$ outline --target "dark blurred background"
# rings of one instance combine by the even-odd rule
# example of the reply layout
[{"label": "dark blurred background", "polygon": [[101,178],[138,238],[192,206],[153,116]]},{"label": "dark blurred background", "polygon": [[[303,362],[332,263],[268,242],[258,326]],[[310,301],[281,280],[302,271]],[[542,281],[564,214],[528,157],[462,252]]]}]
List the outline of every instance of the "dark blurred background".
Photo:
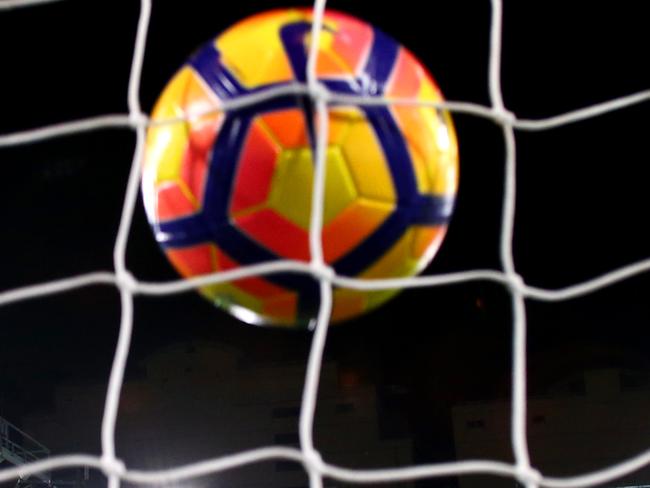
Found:
[{"label": "dark blurred background", "polygon": [[[350,467],[377,468],[476,458],[512,461],[509,432],[512,327],[509,296],[501,286],[479,282],[447,287],[406,291],[378,311],[330,330],[316,421],[316,444],[328,461]],[[265,445],[296,445],[298,410],[311,334],[244,326],[193,293],[164,298],[136,297],[135,328],[118,425],[118,455],[134,468],[162,468]],[[529,436],[533,464],[548,475],[573,475],[623,460],[650,446],[649,280],[647,273],[583,298],[556,304],[528,302],[529,342]],[[648,224],[648,102],[603,117],[540,133],[517,132],[518,188],[514,247],[516,267],[530,285],[563,287],[649,256]],[[112,269],[112,253],[135,137],[129,130],[105,130],[0,150],[1,179],[0,291],[81,273]],[[54,453],[100,453],[99,433],[105,390],[119,325],[119,295],[112,287],[91,287],[0,308],[0,416],[48,447]],[[0,134],[106,113],[125,113],[128,76],[139,6],[137,1],[92,2],[71,0],[0,13]],[[504,5],[503,89],[506,106],[523,119],[545,117],[649,88],[647,24],[642,2],[509,2]],[[447,99],[489,104],[487,85],[489,2],[468,0],[432,4],[333,0],[327,4],[372,22],[415,52],[434,75]],[[501,266],[498,258],[504,155],[501,131],[492,122],[465,115],[456,115],[462,175],[456,210],[445,243],[426,274]],[[310,2],[186,2],[154,2],[140,93],[143,107],[148,112],[169,78],[195,48],[241,18],[277,6],[306,5]],[[300,465],[274,461],[183,484],[188,487],[217,486],[297,488],[308,484]],[[128,266],[139,279],[171,280],[177,277],[155,243],[139,201],[129,241]],[[514,481],[479,477],[424,480],[399,486],[471,487],[513,486]],[[65,472],[53,478],[94,488],[106,483],[100,473]],[[607,486],[641,486],[650,482],[647,469]]]}]

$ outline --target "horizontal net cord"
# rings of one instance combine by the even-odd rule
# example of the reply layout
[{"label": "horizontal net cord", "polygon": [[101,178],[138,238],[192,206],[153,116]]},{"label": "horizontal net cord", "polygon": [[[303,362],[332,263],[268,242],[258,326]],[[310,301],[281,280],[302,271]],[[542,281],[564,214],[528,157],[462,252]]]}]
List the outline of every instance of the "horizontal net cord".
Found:
[{"label": "horizontal net cord", "polygon": [[[481,460],[472,460],[397,468],[371,469],[353,469],[325,463],[321,467],[322,474],[329,478],[352,483],[369,483],[385,481],[405,481],[435,477],[466,475],[493,475],[518,479],[528,476],[542,486],[550,488],[581,488],[611,482],[650,464],[650,450],[643,452],[632,458],[607,468],[582,475],[563,477],[543,477],[533,468],[527,473],[523,473],[514,465],[497,461]],[[238,467],[269,461],[284,460],[305,464],[305,458],[300,449],[276,446],[259,448],[166,469],[149,471],[136,469],[128,469],[121,463],[110,463],[97,456],[78,454],[58,456],[16,467],[0,470],[0,483],[26,478],[33,475],[54,470],[81,467],[86,467],[114,475],[127,482],[143,485],[153,485],[193,479],[214,474]]]},{"label": "horizontal net cord", "polygon": [[[264,447],[166,469],[147,471],[127,468],[120,462],[110,462],[100,457],[85,455],[69,455],[53,457],[45,461],[40,461],[0,471],[0,483],[28,477],[46,471],[79,467],[89,467],[133,484],[152,485],[188,480],[210,475],[238,467],[269,461],[286,460],[306,464],[305,456],[300,449],[284,447]],[[325,463],[316,468],[323,475],[336,480],[357,483],[365,483],[385,481],[405,481],[424,478],[470,474],[498,475],[514,478],[522,474],[512,465],[496,461],[471,460],[448,463],[443,463],[402,468],[390,468],[369,470],[365,469],[356,470]],[[560,479],[556,482],[572,482],[572,478]],[[535,476],[533,470],[530,475]]]},{"label": "horizontal net cord", "polygon": [[117,129],[132,128],[132,120],[128,114],[109,114],[92,117],[66,122],[54,124],[38,128],[1,135],[0,136],[0,147],[7,147],[23,145],[60,137],[80,134],[93,131],[109,129]]},{"label": "horizontal net cord", "polygon": [[604,469],[595,471],[582,475],[562,477],[546,477],[532,467],[523,471],[515,465],[496,461],[480,460],[473,460],[389,469],[363,470],[343,468],[327,464],[325,465],[324,474],[340,481],[355,483],[366,483],[387,481],[405,481],[425,478],[464,475],[472,474],[477,475],[494,475],[512,478],[519,481],[532,482],[540,486],[551,488],[580,488],[603,484],[618,479],[634,472],[650,464],[650,450],[647,450],[627,460]]},{"label": "horizontal net cord", "polygon": [[[447,463],[442,463],[389,469],[359,470],[339,467],[332,465],[325,465],[324,475],[337,480],[352,483],[366,483],[400,481],[410,481],[427,478],[441,477],[461,475],[493,475],[511,478],[515,480],[522,477],[522,473],[513,465],[497,461],[481,460],[470,460]],[[540,480],[536,471],[532,470],[525,476]]]},{"label": "horizontal net cord", "polygon": [[169,469],[155,471],[129,470],[124,473],[121,479],[136,484],[154,484],[167,483],[186,480],[208,475],[234,468],[261,462],[282,460],[293,461],[304,464],[304,456],[301,450],[294,448],[273,446],[255,449],[215,458]]},{"label": "horizontal net cord", "polygon": [[643,260],[630,264],[580,283],[557,289],[545,289],[534,287],[526,286],[526,296],[542,301],[550,301],[554,302],[567,300],[584,296],[591,293],[601,290],[617,283],[621,282],[650,271],[650,257]]},{"label": "horizontal net cord", "polygon": [[66,292],[81,288],[98,285],[108,285],[119,286],[116,274],[111,272],[107,272],[99,271],[85,274],[22,287],[0,292],[0,306],[7,305],[12,303],[44,296]]},{"label": "horizontal net cord", "polygon": [[[511,112],[498,111],[486,106],[474,103],[455,101],[436,102],[404,98],[386,98],[353,96],[328,92],[328,105],[346,104],[362,106],[419,106],[446,110],[453,113],[473,115],[491,120],[499,124],[510,122],[517,131],[541,131],[553,129],[650,101],[650,90],[646,90],[549,117],[537,119],[518,118]],[[128,114],[107,114],[0,135],[0,147],[17,146],[59,137],[81,134],[87,132],[108,129],[133,129],[141,126],[154,127],[190,122],[195,118],[211,115],[225,111],[248,107],[267,100],[288,95],[307,95],[309,92],[306,84],[294,83],[284,86],[271,88],[265,91],[231,100],[194,114],[179,117],[151,120],[144,116],[136,118]]]},{"label": "horizontal net cord", "polygon": [[650,449],[624,461],[601,470],[597,470],[587,474],[562,478],[548,477],[543,479],[543,485],[550,488],[580,488],[603,484],[615,480],[632,473],[646,466],[650,465]]},{"label": "horizontal net cord", "polygon": [[0,11],[7,10],[15,9],[25,7],[34,7],[40,5],[53,3],[63,1],[61,0],[2,0],[0,3]]},{"label": "horizontal net cord", "polygon": [[[320,272],[307,263],[299,261],[279,260],[201,276],[164,282],[154,282],[140,281],[134,278],[132,282],[121,284],[117,274],[112,272],[94,272],[13,289],[0,293],[0,306],[48,295],[62,293],[85,287],[100,285],[124,286],[132,288],[132,293],[155,296],[163,296],[193,291],[203,286],[263,275],[289,272],[308,274],[321,279],[329,279],[335,286],[368,291],[401,288],[420,288],[460,284],[477,281],[490,281],[507,286],[519,286],[510,280],[507,274],[496,270],[473,270],[407,278],[381,279],[355,278],[334,274]],[[578,298],[640,275],[650,272],[650,257],[579,283],[556,289],[548,289],[532,286],[525,283],[520,288],[527,298],[540,301],[557,302]]]},{"label": "horizontal net cord", "polygon": [[520,119],[516,121],[515,126],[518,130],[535,131],[546,130],[559,127],[588,119],[593,118],[639,104],[645,102],[650,101],[650,89],[638,92],[586,107],[555,116],[539,119]]}]

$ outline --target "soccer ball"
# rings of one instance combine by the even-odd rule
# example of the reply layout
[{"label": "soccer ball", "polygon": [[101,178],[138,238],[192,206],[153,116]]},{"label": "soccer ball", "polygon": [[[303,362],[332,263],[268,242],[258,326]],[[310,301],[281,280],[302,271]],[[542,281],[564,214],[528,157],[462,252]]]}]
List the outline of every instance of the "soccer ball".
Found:
[{"label": "soccer ball", "polygon": [[[230,100],[285,84],[305,82],[312,14],[310,9],[286,9],[262,13],[241,21],[199,49],[168,83],[153,112],[152,121],[185,117],[189,120],[151,126],[148,132],[142,186],[146,212],[160,246],[181,276],[190,277],[278,259],[310,260],[308,237],[314,165],[312,154],[315,126],[314,109],[308,96],[282,95],[248,108],[208,113],[221,100]],[[421,271],[432,259],[443,238],[451,215],[457,186],[458,160],[455,134],[449,114],[440,110],[409,105],[375,106],[330,105],[326,161],[326,180],[322,242],[325,261],[341,275],[366,278],[409,277]],[[413,54],[378,29],[349,15],[327,10],[319,43],[317,77],[330,91],[343,94],[442,101],[441,91]],[[303,327],[313,323],[319,304],[319,286],[311,276],[285,273],[202,287],[202,295],[248,323]],[[366,292],[339,288],[334,290],[332,321],[341,321],[374,309],[400,290]]]}]

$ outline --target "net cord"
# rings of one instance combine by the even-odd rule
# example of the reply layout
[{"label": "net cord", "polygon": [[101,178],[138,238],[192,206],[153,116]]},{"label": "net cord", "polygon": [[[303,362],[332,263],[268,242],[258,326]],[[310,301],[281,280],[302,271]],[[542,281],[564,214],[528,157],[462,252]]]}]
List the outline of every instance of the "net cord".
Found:
[{"label": "net cord", "polygon": [[[501,264],[510,286],[513,327],[512,349],[511,442],[517,470],[518,481],[530,488],[535,488],[539,482],[531,478],[535,475],[531,467],[526,431],[526,413],[527,409],[526,398],[526,312],[523,294],[518,286],[523,281],[516,272],[513,254],[513,240],[516,198],[516,147],[514,131],[511,121],[504,117],[501,125],[506,153],[504,190],[502,208],[500,250]],[[505,113],[501,84],[502,22],[503,15],[501,1],[492,0],[488,80],[489,94],[493,110],[497,113]]]},{"label": "net cord", "polygon": [[[136,142],[113,254],[114,270],[94,272],[0,292],[0,306],[90,286],[105,285],[119,288],[121,300],[121,318],[117,345],[109,378],[101,430],[102,453],[100,457],[81,454],[58,456],[16,467],[0,470],[0,483],[54,470],[75,467],[89,467],[105,472],[110,488],[119,488],[121,481],[145,485],[187,480],[263,461],[286,460],[302,463],[308,473],[311,488],[321,488],[325,477],[352,483],[370,483],[413,480],[430,477],[475,474],[502,476],[514,479],[528,487],[573,488],[594,486],[620,478],[650,464],[650,449],[622,462],[587,474],[563,478],[547,477],[531,466],[527,443],[526,422],[526,299],[553,302],[581,297],[650,271],[650,257],[582,282],[557,289],[545,289],[529,285],[517,274],[512,251],[516,202],[516,151],[515,130],[532,131],[550,130],[650,101],[650,89],[543,119],[519,119],[505,108],[500,81],[501,60],[502,0],[492,0],[488,84],[491,107],[465,102],[424,102],[416,100],[349,96],[329,92],[318,81],[316,74],[318,47],[326,0],[315,0],[306,83],[297,83],[219,104],[206,113],[237,109],[288,94],[310,95],[316,108],[317,134],[314,142],[316,171],[311,206],[310,263],[282,260],[189,279],[154,283],[140,281],[129,272],[126,262],[128,238],[137,197],[146,130],[150,126],[184,122],[186,117],[151,122],[141,110],[139,99],[140,81],[151,12],[151,0],[141,0],[127,96],[129,113],[103,115],[39,128],[0,135],[0,147],[17,146],[104,129],[128,129],[136,131]],[[338,467],[323,460],[313,443],[313,426],[321,367],[332,305],[332,285],[362,290],[448,286],[472,281],[489,281],[501,284],[510,291],[513,311],[511,440],[515,465],[484,459],[395,468],[363,470]],[[186,292],[207,284],[281,272],[308,273],[320,282],[321,302],[309,354],[299,422],[300,448],[265,447],[162,470],[146,471],[127,468],[117,455],[115,447],[115,425],[133,328],[133,301],[135,294],[166,295]],[[362,279],[340,276],[324,263],[321,239],[325,177],[325,152],[328,135],[328,106],[334,103],[365,105],[407,105],[433,107],[490,119],[502,128],[505,148],[505,173],[500,242],[501,270],[475,270],[398,279]],[[6,0],[0,4],[0,12],[55,2],[59,0]]]}]

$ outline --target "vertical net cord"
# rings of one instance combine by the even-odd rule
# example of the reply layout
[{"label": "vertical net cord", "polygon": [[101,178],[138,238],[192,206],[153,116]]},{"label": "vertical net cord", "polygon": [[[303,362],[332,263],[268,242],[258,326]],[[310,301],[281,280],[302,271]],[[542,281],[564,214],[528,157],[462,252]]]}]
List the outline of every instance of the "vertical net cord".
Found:
[{"label": "vertical net cord", "polygon": [[314,163],[315,169],[311,205],[311,214],[309,234],[311,265],[315,276],[319,276],[320,302],[319,310],[307,364],[305,382],[303,390],[299,423],[299,437],[311,488],[322,488],[323,461],[313,442],[313,428],[323,356],[332,308],[332,288],[331,281],[321,277],[327,270],[323,256],[322,235],[326,167],[326,150],[329,128],[327,101],[327,93],[319,84],[317,78],[317,65],[319,45],[326,0],[314,0],[311,34],[308,56],[306,76],[309,93],[316,110],[316,126]]},{"label": "vertical net cord", "polygon": [[501,73],[503,0],[492,0],[488,84],[490,100],[494,111],[503,115],[500,119],[504,138],[505,158],[505,175],[501,226],[500,257],[503,269],[509,281],[511,298],[513,336],[512,342],[511,441],[519,480],[529,488],[535,488],[538,484],[530,478],[532,472],[528,448],[526,422],[527,401],[526,372],[526,314],[523,290],[523,282],[516,272],[513,254],[513,240],[516,198],[516,146],[513,123],[505,109],[501,84]]},{"label": "vertical net cord", "polygon": [[[141,161],[144,150],[146,119],[141,110],[139,99],[140,82],[149,23],[151,15],[151,0],[141,0],[140,9],[128,88],[128,99],[129,117],[136,130],[136,142],[123,205],[122,212],[113,253],[114,268],[120,293],[121,309],[121,316],[118,340],[109,379],[101,430],[102,459],[108,479],[108,488],[120,488],[121,473],[125,471],[123,463],[116,458],[115,447],[115,431],[121,391],[130,347],[133,325],[133,299],[136,286],[136,282],[126,268],[126,249],[138,191]],[[113,467],[109,472],[105,467]]]}]

